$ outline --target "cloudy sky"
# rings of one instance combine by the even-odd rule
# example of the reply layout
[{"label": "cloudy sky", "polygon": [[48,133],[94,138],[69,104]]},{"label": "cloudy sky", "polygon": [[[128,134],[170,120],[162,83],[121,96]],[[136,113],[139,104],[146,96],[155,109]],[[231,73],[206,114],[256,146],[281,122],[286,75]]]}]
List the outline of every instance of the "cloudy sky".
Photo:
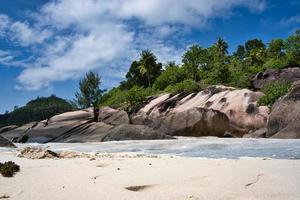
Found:
[{"label": "cloudy sky", "polygon": [[65,98],[72,99],[78,87],[78,79],[84,75],[89,69],[101,74],[103,81],[102,88],[110,88],[117,85],[122,80],[132,61],[137,58],[141,49],[150,49],[155,53],[159,61],[164,62],[171,60],[180,63],[182,54],[189,45],[196,43],[206,47],[212,44],[219,35],[229,42],[231,52],[235,50],[236,46],[252,38],[260,38],[267,42],[272,38],[285,38],[298,28],[300,28],[300,1],[292,0],[12,0],[0,0],[0,113],[12,109],[14,105],[22,106],[29,100],[38,96],[48,96],[52,94]]}]

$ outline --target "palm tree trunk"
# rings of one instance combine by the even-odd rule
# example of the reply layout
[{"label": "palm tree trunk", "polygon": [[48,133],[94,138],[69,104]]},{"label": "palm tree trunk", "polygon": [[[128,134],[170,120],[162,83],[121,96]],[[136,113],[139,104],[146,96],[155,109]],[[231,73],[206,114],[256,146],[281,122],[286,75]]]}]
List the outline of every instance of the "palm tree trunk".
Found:
[{"label": "palm tree trunk", "polygon": [[148,72],[147,74],[148,84],[151,89],[151,87],[150,74]]}]

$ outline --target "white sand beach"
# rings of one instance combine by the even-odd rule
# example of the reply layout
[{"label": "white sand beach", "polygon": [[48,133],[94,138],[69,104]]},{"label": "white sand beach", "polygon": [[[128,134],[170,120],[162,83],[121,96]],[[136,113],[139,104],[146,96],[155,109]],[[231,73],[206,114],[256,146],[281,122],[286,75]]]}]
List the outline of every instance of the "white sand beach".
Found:
[{"label": "white sand beach", "polygon": [[85,199],[92,200],[155,200],[254,200],[300,200],[300,160],[290,160],[255,158],[229,159],[213,159],[191,158],[171,156],[149,156],[132,154],[106,154],[95,159],[85,158],[57,159],[35,159],[19,158],[13,153],[0,153],[0,162],[12,160],[21,166],[21,171],[11,178],[0,177],[0,197],[6,197],[10,199],[23,200],[81,200]]}]

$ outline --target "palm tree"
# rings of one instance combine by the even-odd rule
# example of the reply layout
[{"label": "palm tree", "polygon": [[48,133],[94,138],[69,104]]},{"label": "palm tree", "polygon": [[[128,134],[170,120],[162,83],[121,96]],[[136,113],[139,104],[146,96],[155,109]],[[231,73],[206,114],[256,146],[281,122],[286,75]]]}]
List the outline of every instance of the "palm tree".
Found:
[{"label": "palm tree", "polygon": [[139,61],[140,66],[140,72],[142,75],[146,75],[148,82],[148,86],[151,87],[151,78],[150,76],[152,71],[155,67],[156,63],[156,58],[154,54],[149,50],[143,50],[140,55],[141,57]]},{"label": "palm tree", "polygon": [[163,66],[165,66],[165,70],[166,69],[174,67],[177,67],[176,63],[174,62],[176,61],[169,61]]},{"label": "palm tree", "polygon": [[228,50],[228,44],[225,40],[220,37],[218,37],[216,42],[214,43],[216,44],[214,44],[218,51],[225,55],[226,54],[228,53],[227,48]]}]

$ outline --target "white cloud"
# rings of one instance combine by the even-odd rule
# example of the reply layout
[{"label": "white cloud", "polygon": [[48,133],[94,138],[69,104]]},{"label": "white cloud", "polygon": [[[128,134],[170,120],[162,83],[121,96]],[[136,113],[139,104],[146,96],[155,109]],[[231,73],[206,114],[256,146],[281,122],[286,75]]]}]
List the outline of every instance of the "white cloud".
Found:
[{"label": "white cloud", "polygon": [[18,22],[20,21],[13,22],[8,16],[1,14],[0,15],[0,36],[8,38],[22,46],[26,46],[38,43],[41,43],[52,35],[51,31],[46,29],[33,28],[26,22]]},{"label": "white cloud", "polygon": [[280,25],[285,26],[290,26],[300,24],[300,13],[299,15],[291,16],[291,17],[280,20]]},{"label": "white cloud", "polygon": [[122,19],[135,17],[138,19],[142,20],[147,24],[151,25],[172,24],[176,23],[195,26],[200,27],[206,24],[207,20],[217,17],[222,17],[226,16],[231,9],[237,6],[241,6],[260,11],[264,9],[265,5],[265,1],[255,0],[187,0],[189,1],[183,0],[163,0],[165,1],[157,0],[149,0],[145,1],[135,0],[115,0],[110,8],[112,13]]},{"label": "white cloud", "polygon": [[[57,51],[54,48],[50,54],[45,55],[36,63],[34,68],[25,69],[18,78],[18,81],[27,89],[37,90],[47,86],[53,81],[65,80],[77,77],[88,70],[102,67],[106,67],[117,57],[121,58],[132,40],[132,34],[124,31],[118,27],[111,25],[107,25],[100,31],[94,31],[87,35],[81,35],[74,38],[70,45],[72,45],[65,52]],[[59,48],[65,49],[62,40],[58,40],[56,44]],[[104,32],[109,30],[110,35]],[[52,49],[52,46],[48,47]]]},{"label": "white cloud", "polygon": [[13,60],[14,58],[14,56],[10,54],[12,53],[8,51],[4,51],[0,49],[0,64],[5,64]]},{"label": "white cloud", "polygon": [[262,11],[265,6],[265,0],[162,0],[81,0],[54,0],[44,5],[34,16],[33,22],[29,23],[10,20],[6,15],[0,15],[0,36],[4,34],[17,43],[24,46],[30,46],[36,59],[22,71],[17,79],[19,83],[18,88],[23,88],[29,90],[38,90],[50,86],[52,82],[76,78],[91,69],[101,72],[104,81],[112,80],[113,83],[126,73],[132,59],[137,58],[139,50],[148,48],[154,51],[160,61],[175,60],[178,64],[181,59],[181,55],[185,47],[176,47],[172,41],[178,39],[178,35],[182,34],[188,27],[199,29],[206,25],[211,19],[228,17],[233,9],[240,6],[256,11]]}]

